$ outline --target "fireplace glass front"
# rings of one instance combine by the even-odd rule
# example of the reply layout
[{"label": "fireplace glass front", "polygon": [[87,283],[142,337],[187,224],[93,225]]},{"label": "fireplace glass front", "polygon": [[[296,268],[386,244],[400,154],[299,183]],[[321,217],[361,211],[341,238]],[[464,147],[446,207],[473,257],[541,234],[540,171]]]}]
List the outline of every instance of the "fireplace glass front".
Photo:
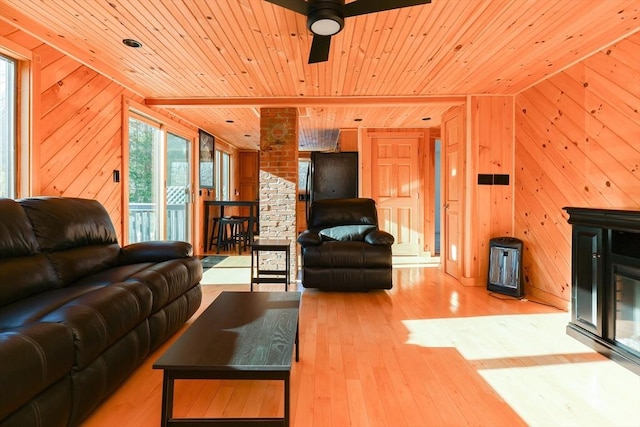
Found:
[{"label": "fireplace glass front", "polygon": [[615,301],[615,313],[614,340],[619,344],[625,347],[633,353],[640,354],[640,269],[632,267],[619,265],[614,265]]}]

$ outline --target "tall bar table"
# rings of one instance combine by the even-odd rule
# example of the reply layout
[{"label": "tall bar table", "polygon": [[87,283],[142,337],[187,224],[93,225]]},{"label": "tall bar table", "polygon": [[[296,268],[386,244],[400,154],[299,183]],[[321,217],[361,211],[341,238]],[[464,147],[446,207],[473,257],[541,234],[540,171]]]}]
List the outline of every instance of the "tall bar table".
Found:
[{"label": "tall bar table", "polygon": [[240,201],[204,201],[204,249],[206,253],[209,249],[210,243],[209,241],[210,237],[209,233],[210,213],[210,207],[220,207],[220,217],[225,216],[224,211],[225,207],[249,207],[250,212],[249,215],[249,219],[248,234],[249,244],[252,244],[254,240],[254,230],[255,220],[258,216],[258,211],[259,201],[249,201],[244,200]]}]

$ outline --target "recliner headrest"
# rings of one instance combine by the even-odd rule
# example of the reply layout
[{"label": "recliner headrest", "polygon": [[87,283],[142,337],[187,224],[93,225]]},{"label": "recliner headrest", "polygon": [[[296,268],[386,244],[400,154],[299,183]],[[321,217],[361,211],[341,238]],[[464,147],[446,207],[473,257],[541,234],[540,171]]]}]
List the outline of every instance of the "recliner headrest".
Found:
[{"label": "recliner headrest", "polygon": [[342,225],[378,225],[377,213],[375,201],[369,198],[351,198],[347,199],[335,199],[317,200],[311,203],[308,224],[308,229],[318,229]]}]

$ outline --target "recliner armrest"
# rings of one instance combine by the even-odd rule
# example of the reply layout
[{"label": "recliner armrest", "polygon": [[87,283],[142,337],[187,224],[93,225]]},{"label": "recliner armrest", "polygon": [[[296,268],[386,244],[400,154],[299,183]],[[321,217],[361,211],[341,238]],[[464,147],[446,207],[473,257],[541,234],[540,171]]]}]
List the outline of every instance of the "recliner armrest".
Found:
[{"label": "recliner armrest", "polygon": [[149,241],[143,242],[135,243],[122,247],[118,259],[118,265],[124,265],[148,262],[160,262],[178,258],[185,258],[193,255],[193,248],[191,244],[187,242],[177,241]]},{"label": "recliner armrest", "polygon": [[302,247],[309,246],[318,246],[322,244],[322,240],[321,236],[317,232],[309,230],[305,230],[298,235],[297,241]]},{"label": "recliner armrest", "polygon": [[365,237],[365,242],[372,245],[391,246],[395,240],[394,236],[380,229],[369,232]]}]

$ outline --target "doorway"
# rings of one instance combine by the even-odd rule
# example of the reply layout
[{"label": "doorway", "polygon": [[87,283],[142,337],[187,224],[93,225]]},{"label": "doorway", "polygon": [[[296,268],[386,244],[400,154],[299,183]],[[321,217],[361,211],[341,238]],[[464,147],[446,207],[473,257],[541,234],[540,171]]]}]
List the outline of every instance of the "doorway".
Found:
[{"label": "doorway", "polygon": [[129,151],[127,180],[128,184],[128,243],[156,240],[178,240],[191,242],[191,199],[192,195],[191,140],[176,133],[165,130],[161,124],[135,114],[131,114],[128,123],[129,132],[128,151]]}]

